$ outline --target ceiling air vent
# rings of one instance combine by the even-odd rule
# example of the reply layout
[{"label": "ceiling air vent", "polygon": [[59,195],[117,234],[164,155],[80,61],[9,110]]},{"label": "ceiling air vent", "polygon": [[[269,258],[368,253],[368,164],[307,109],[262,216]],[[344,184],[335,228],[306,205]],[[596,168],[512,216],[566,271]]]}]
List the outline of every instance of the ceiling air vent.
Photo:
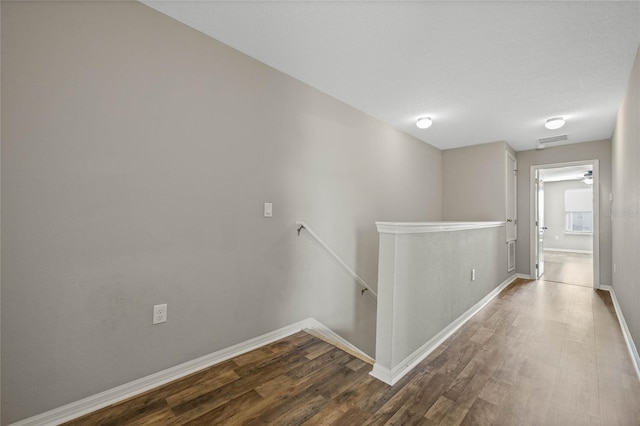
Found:
[{"label": "ceiling air vent", "polygon": [[568,139],[568,135],[559,135],[557,136],[542,138],[538,139],[538,142],[543,145],[549,145],[569,140]]}]

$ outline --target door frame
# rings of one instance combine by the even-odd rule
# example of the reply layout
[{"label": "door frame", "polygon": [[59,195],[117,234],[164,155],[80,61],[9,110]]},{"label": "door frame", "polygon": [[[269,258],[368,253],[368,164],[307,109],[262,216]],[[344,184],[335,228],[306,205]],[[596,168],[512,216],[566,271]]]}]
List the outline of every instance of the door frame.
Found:
[{"label": "door frame", "polygon": [[[541,224],[544,228],[544,220],[540,224],[540,210],[543,210],[543,218],[544,216],[544,208],[546,204],[544,197],[544,189],[541,192],[541,186],[544,188],[544,180],[540,178],[540,171],[545,169],[536,169],[534,172],[534,191],[533,198],[534,202],[533,211],[534,217],[533,215],[534,237],[535,237],[534,246],[535,251],[534,256],[534,278],[537,279],[544,274],[544,243],[541,251],[540,242],[541,238],[540,237],[542,234],[542,240],[544,240],[544,230],[541,234]],[[543,196],[541,201],[540,199],[540,193],[542,192]],[[542,252],[542,262],[539,256]],[[536,183],[536,176],[538,180]]]},{"label": "door frame", "polygon": [[[518,165],[516,156],[507,149],[505,160],[506,175],[505,194],[505,220],[507,221],[510,219],[513,220],[513,237],[509,239],[509,224],[506,222],[506,242],[508,243],[517,240],[518,227],[517,217],[518,219],[518,207],[517,209],[518,199],[517,195],[518,179]],[[513,217],[509,218],[509,202],[510,198],[513,198]],[[514,186],[513,190],[513,194],[509,194],[509,186],[508,182],[511,178]],[[509,160],[513,160],[514,170],[509,170]]]},{"label": "door frame", "polygon": [[529,222],[530,240],[530,275],[533,280],[536,276],[535,264],[537,245],[537,240],[535,222],[536,213],[535,210],[535,171],[539,170],[571,166],[586,165],[592,165],[593,169],[593,212],[594,230],[592,235],[593,241],[593,288],[600,289],[600,248],[599,244],[600,238],[600,232],[599,228],[600,216],[599,159],[587,160],[533,165],[530,168],[530,180],[529,184],[530,200],[530,218]]}]

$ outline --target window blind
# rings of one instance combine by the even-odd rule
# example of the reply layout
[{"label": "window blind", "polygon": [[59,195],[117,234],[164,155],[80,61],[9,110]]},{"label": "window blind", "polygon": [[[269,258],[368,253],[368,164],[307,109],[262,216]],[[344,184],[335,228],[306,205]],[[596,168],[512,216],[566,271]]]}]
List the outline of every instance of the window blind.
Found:
[{"label": "window blind", "polygon": [[585,188],[583,189],[573,189],[565,191],[565,212],[591,212],[593,209],[593,193],[592,188]]}]

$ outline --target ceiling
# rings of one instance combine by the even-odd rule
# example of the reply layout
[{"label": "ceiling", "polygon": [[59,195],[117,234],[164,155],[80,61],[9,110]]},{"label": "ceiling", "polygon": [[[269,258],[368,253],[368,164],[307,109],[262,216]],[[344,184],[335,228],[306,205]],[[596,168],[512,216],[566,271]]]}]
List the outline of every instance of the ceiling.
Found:
[{"label": "ceiling", "polygon": [[[147,1],[142,2],[153,8],[436,147],[445,149],[505,140],[517,151],[536,148],[538,139],[567,133],[570,144],[610,138],[640,40],[640,2],[596,1],[591,2],[563,1],[504,2],[334,1],[236,1]],[[564,116],[567,124],[557,131],[544,128],[546,118]],[[422,131],[415,126],[416,119],[424,115],[433,117],[433,126]]]}]

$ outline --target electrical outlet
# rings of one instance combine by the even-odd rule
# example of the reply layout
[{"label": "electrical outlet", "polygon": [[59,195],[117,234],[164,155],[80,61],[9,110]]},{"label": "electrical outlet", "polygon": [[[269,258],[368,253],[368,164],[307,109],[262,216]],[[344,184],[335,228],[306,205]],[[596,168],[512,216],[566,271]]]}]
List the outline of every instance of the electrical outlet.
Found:
[{"label": "electrical outlet", "polygon": [[157,324],[166,322],[167,320],[167,304],[163,304],[159,305],[155,305],[153,309],[153,324]]},{"label": "electrical outlet", "polygon": [[477,270],[473,269],[471,271],[471,280],[474,281],[475,281],[476,277],[476,271]]}]

